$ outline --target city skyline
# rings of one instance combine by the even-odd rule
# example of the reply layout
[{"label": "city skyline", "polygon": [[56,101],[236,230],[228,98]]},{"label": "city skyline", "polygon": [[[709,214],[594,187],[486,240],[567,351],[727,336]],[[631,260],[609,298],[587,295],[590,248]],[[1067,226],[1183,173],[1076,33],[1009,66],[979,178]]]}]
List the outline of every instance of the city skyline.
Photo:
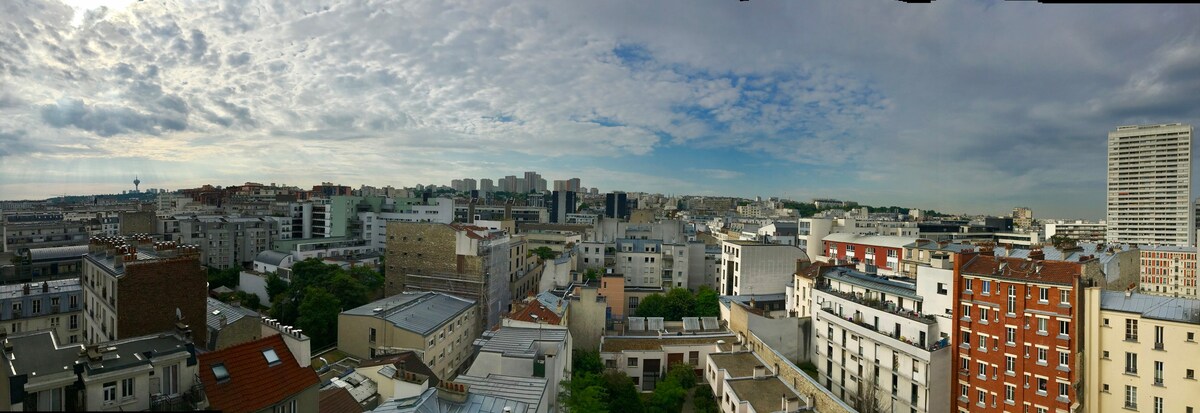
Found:
[{"label": "city skyline", "polygon": [[546,4],[514,2],[455,5],[404,1],[303,2],[283,11],[257,1],[221,3],[170,1],[72,1],[77,8],[50,1],[19,1],[5,5],[13,23],[0,28],[0,42],[18,45],[0,54],[0,199],[24,199],[128,190],[135,174],[147,188],[177,188],[245,182],[408,186],[539,172],[548,181],[580,177],[587,187],[668,194],[844,198],[872,205],[897,205],[964,213],[1005,214],[1015,206],[1031,206],[1036,217],[1103,219],[1105,212],[1106,134],[1121,125],[1197,122],[1200,98],[1191,92],[1200,77],[1200,30],[1193,26],[1200,9],[1168,6],[1064,6],[984,1],[914,6],[898,2],[861,5],[762,2]]}]

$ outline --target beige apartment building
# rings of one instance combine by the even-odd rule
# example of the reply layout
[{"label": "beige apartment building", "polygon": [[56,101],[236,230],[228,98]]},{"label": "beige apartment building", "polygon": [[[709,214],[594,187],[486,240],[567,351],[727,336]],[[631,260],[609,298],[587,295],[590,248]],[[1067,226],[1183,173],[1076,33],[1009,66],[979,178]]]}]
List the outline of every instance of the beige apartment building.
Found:
[{"label": "beige apartment building", "polygon": [[1086,292],[1086,319],[1095,321],[1085,323],[1085,382],[1083,387],[1086,410],[1090,413],[1134,411],[1152,413],[1174,412],[1191,413],[1200,407],[1200,383],[1197,379],[1200,362],[1195,356],[1200,350],[1200,300],[1088,288]]},{"label": "beige apartment building", "polygon": [[457,375],[458,370],[471,355],[472,343],[481,333],[478,326],[479,308],[475,301],[435,292],[405,292],[340,313],[338,323],[338,349],[359,359],[371,359],[378,356],[414,350],[440,379],[450,379]]}]

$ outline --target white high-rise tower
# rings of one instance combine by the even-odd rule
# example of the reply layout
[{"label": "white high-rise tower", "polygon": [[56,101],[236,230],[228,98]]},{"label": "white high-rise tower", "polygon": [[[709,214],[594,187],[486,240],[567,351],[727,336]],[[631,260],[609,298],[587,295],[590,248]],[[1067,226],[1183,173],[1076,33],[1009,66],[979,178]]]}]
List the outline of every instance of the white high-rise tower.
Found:
[{"label": "white high-rise tower", "polygon": [[1108,134],[1107,213],[1107,241],[1112,242],[1182,246],[1194,245],[1195,231],[1191,201],[1192,144],[1193,126],[1179,123],[1166,124],[1138,126],[1121,126]]}]

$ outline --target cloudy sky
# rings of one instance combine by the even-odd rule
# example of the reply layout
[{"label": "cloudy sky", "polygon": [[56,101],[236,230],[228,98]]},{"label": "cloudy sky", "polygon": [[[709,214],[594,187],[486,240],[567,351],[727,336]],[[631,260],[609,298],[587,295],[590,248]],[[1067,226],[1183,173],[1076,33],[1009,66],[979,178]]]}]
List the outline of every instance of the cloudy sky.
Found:
[{"label": "cloudy sky", "polygon": [[136,173],[145,187],[172,188],[251,181],[311,185],[325,180],[355,186],[445,184],[458,177],[494,178],[536,169],[549,179],[582,178],[584,186],[665,193],[838,198],[960,212],[1003,213],[1018,205],[1032,206],[1039,217],[1099,218],[1104,214],[1105,133],[1122,124],[1196,121],[1200,108],[1200,12],[1196,6],[1050,6],[1027,2],[942,1],[932,5],[858,1],[456,1],[388,0],[70,1],[7,0],[0,7],[0,117],[0,199],[47,197],[63,193],[109,193],[127,189]]}]

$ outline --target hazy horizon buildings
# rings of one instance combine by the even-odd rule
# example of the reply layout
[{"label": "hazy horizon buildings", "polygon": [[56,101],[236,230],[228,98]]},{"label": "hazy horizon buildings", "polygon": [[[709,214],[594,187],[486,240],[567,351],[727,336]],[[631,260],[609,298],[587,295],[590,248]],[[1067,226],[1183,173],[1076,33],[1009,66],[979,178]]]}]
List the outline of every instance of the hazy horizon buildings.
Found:
[{"label": "hazy horizon buildings", "polygon": [[1178,123],[1151,125],[1121,126],[1108,134],[1107,213],[1107,241],[1112,242],[1158,245],[1187,246],[1194,244],[1195,226],[1191,192],[1192,150],[1193,129],[1191,125]]}]

